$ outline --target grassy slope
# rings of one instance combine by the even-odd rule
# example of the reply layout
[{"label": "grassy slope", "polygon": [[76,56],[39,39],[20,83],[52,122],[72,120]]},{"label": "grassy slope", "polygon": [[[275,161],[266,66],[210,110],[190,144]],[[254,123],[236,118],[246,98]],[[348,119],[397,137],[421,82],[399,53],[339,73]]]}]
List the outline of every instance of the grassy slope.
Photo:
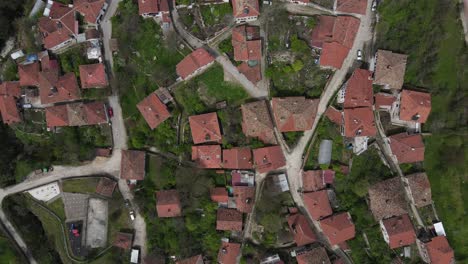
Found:
[{"label": "grassy slope", "polygon": [[91,194],[95,193],[97,184],[98,184],[99,179],[97,178],[81,178],[77,179],[74,179],[63,181],[62,185],[62,189],[64,192],[79,193],[86,193]]},{"label": "grassy slope", "polygon": [[409,55],[405,82],[411,85],[429,88],[432,94],[432,110],[429,122],[423,128],[432,132],[432,137],[425,137],[426,153],[424,166],[430,179],[435,203],[440,217],[444,224],[451,244],[455,250],[456,258],[460,261],[468,261],[468,244],[466,240],[468,233],[468,226],[466,219],[468,208],[468,178],[467,169],[468,159],[465,154],[467,148],[466,139],[466,93],[468,89],[468,55],[467,48],[464,43],[456,0],[418,0],[414,1],[400,0],[398,1],[385,1],[379,9],[382,17],[379,27],[379,47],[403,52]]},{"label": "grassy slope", "polygon": [[21,263],[20,262],[20,258],[15,250],[8,239],[2,236],[0,236],[0,263],[11,264]]}]

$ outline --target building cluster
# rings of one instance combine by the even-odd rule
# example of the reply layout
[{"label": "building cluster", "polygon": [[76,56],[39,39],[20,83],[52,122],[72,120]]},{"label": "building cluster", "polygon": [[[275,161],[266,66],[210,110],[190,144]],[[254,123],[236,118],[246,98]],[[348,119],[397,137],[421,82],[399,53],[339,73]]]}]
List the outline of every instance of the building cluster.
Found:
[{"label": "building cluster", "polygon": [[243,74],[250,81],[254,84],[257,84],[262,78],[261,62],[262,60],[262,40],[260,36],[260,27],[256,26],[252,26],[246,24],[235,27],[232,31],[232,44],[234,52],[234,60],[242,63],[237,67],[239,72]]},{"label": "building cluster", "polygon": [[153,18],[161,25],[163,29],[169,28],[171,24],[169,0],[138,0],[139,15],[145,18]]}]

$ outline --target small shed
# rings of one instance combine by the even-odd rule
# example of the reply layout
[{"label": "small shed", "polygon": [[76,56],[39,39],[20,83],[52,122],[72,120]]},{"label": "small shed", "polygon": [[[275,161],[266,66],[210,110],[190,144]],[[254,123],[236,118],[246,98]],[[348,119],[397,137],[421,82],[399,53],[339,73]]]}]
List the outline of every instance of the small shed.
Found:
[{"label": "small shed", "polygon": [[330,164],[331,160],[332,150],[332,145],[333,141],[331,140],[322,140],[320,144],[318,159],[318,162],[320,165],[325,164]]}]

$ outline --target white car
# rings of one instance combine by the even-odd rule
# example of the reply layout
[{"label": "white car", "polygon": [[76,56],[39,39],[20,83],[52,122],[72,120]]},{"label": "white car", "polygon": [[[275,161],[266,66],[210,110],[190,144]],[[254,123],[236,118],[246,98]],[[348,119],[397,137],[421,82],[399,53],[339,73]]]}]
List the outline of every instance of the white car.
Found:
[{"label": "white car", "polygon": [[360,61],[362,60],[362,52],[363,51],[359,50],[357,52],[357,60]]},{"label": "white car", "polygon": [[378,1],[374,0],[372,4],[371,11],[374,12],[376,11],[377,7],[377,2]]},{"label": "white car", "polygon": [[129,213],[131,220],[134,221],[135,219],[135,213],[132,209]]}]

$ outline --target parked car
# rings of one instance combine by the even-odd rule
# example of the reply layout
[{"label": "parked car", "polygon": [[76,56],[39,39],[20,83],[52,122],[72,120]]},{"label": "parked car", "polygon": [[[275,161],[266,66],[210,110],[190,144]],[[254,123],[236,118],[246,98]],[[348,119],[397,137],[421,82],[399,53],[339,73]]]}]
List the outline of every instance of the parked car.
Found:
[{"label": "parked car", "polygon": [[113,108],[109,106],[107,108],[109,118],[112,118],[114,114],[113,112]]},{"label": "parked car", "polygon": [[359,50],[357,52],[357,60],[361,61],[362,59],[362,52],[363,51]]},{"label": "parked car", "polygon": [[377,0],[374,0],[372,4],[371,10],[373,11],[371,12],[375,12],[377,8]]},{"label": "parked car", "polygon": [[136,220],[135,219],[135,212],[132,210],[130,210],[129,214],[132,221]]}]

